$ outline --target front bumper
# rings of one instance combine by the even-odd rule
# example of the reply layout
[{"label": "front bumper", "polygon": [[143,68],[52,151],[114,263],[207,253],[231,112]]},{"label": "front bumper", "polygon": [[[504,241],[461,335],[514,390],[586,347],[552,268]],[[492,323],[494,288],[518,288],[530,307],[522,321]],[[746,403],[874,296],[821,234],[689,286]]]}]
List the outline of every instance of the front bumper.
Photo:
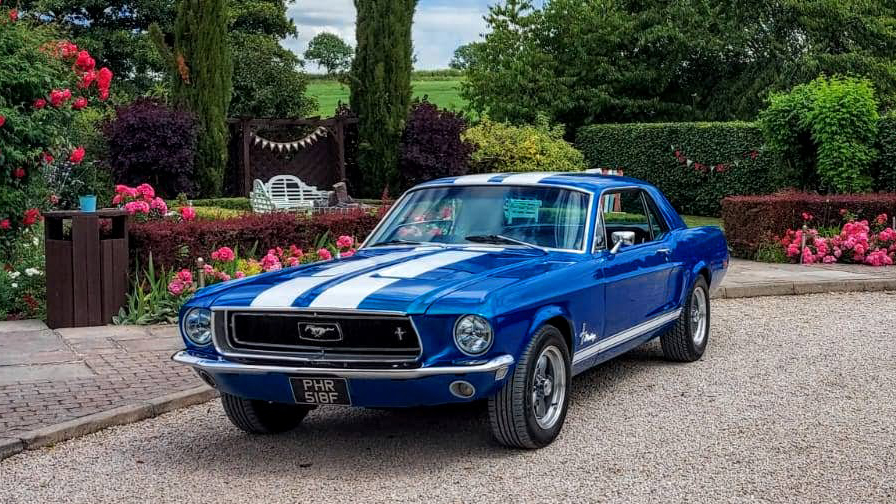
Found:
[{"label": "front bumper", "polygon": [[[503,385],[515,361],[511,355],[502,355],[479,364],[459,366],[436,366],[411,369],[338,369],[260,364],[248,364],[207,357],[181,350],[171,357],[174,361],[191,366],[211,376],[216,387],[223,392],[247,398],[289,403],[294,401],[289,378],[293,376],[337,377],[347,379],[353,406],[372,407],[406,407],[471,401],[491,396]],[[477,391],[472,397],[464,399],[455,396],[449,392],[448,385],[457,380],[463,380],[472,384]]]}]

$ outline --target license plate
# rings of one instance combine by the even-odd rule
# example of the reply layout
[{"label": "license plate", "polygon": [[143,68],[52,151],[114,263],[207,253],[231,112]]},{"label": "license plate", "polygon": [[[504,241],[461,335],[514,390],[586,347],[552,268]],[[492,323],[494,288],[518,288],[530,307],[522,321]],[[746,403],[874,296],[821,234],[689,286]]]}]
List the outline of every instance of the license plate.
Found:
[{"label": "license plate", "polygon": [[294,398],[296,403],[322,405],[328,404],[343,405],[351,405],[347,382],[344,378],[290,377]]}]

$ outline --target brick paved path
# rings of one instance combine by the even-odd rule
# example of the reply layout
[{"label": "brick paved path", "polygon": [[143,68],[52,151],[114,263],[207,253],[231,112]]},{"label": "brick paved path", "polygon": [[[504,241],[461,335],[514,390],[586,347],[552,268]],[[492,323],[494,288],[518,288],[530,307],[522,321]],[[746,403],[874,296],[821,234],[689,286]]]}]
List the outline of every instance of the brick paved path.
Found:
[{"label": "brick paved path", "polygon": [[101,327],[51,330],[38,321],[19,322],[0,322],[0,438],[13,437],[28,431],[199,386],[203,383],[186,367],[173,363],[169,357],[176,350],[183,347],[174,327]]}]

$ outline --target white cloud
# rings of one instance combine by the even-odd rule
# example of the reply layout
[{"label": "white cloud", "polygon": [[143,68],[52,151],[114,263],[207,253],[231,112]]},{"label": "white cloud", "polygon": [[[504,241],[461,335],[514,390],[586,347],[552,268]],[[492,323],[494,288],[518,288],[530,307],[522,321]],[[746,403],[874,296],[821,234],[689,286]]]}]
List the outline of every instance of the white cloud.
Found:
[{"label": "white cloud", "polygon": [[[465,5],[461,7],[452,7],[441,5],[428,5],[424,3],[417,8],[412,31],[414,50],[418,57],[417,68],[422,69],[446,68],[456,47],[462,44],[476,40],[485,29],[485,24],[482,18],[486,10],[486,6]],[[295,22],[299,31],[299,38],[283,40],[285,47],[302,56],[310,40],[316,35],[322,32],[336,33],[350,44],[354,46],[355,30],[355,8],[352,0],[300,0],[290,7],[288,14]],[[320,71],[313,63],[306,63],[306,69],[313,72]]]}]

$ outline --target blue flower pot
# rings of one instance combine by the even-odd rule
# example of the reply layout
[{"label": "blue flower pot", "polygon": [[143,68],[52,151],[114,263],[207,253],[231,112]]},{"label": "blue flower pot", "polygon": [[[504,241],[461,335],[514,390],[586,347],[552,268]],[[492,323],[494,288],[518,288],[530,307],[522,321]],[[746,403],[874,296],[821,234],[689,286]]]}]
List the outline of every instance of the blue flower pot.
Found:
[{"label": "blue flower pot", "polygon": [[96,195],[88,195],[79,197],[80,203],[80,211],[88,213],[92,213],[96,211]]}]

